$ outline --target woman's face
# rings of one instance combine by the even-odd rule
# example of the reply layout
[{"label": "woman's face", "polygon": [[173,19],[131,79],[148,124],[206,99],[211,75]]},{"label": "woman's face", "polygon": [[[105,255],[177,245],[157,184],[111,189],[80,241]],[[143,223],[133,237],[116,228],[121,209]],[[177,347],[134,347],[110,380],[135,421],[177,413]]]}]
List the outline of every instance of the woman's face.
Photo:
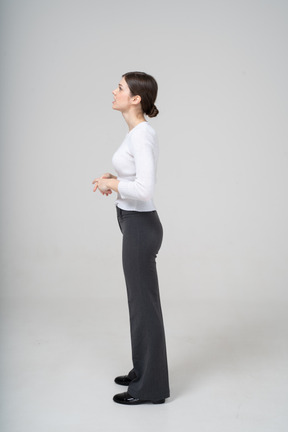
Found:
[{"label": "woman's face", "polygon": [[112,103],[112,108],[119,111],[124,112],[128,110],[131,106],[133,101],[133,96],[131,96],[129,87],[128,86],[126,82],[124,77],[123,76],[118,86],[112,93],[114,97],[114,99]]}]

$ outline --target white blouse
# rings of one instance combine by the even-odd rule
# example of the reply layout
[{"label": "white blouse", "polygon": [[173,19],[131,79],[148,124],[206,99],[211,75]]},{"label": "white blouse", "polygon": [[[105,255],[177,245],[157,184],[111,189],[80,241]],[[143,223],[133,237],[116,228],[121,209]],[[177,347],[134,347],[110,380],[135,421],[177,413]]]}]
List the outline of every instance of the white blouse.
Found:
[{"label": "white blouse", "polygon": [[135,126],[126,136],[123,142],[113,156],[112,161],[115,170],[119,181],[118,188],[118,195],[115,204],[120,208],[124,210],[141,211],[149,211],[156,210],[153,200],[153,196],[156,179],[156,172],[158,156],[158,141],[155,131],[148,122],[144,121]]}]

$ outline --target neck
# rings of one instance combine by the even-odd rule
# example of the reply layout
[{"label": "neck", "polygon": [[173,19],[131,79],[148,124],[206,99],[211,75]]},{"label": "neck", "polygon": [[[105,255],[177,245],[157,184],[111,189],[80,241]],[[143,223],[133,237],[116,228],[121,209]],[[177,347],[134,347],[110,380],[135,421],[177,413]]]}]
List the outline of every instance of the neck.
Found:
[{"label": "neck", "polygon": [[141,122],[146,121],[144,116],[143,113],[136,115],[135,113],[129,112],[123,112],[122,114],[128,126],[129,130],[130,131]]}]

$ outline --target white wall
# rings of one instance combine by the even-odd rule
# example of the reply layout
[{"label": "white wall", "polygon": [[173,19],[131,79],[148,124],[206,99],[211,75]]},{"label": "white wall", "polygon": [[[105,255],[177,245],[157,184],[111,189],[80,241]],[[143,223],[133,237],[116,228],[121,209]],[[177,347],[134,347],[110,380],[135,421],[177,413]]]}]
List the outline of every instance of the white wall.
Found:
[{"label": "white wall", "polygon": [[165,1],[77,1],[1,0],[1,250],[1,294],[8,297],[33,296],[122,297],[124,284],[121,267],[121,237],[115,217],[114,198],[93,194],[91,180],[111,168],[111,156],[126,134],[126,126],[120,114],[111,110],[112,92],[123,73],[132,70],[143,70],[155,76],[159,84],[158,107],[161,115],[149,121],[158,133],[161,147],[156,202],[165,229],[165,238],[158,262],[162,294],[165,298],[202,299],[287,300],[287,219],[287,120],[288,116],[287,97],[287,2],[278,0],[205,1],[180,1],[172,5]]}]

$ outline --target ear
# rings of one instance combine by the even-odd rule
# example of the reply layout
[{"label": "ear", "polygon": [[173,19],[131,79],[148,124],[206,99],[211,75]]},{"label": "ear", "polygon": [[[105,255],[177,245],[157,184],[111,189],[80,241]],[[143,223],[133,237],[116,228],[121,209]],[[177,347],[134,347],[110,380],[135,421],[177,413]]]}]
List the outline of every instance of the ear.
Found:
[{"label": "ear", "polygon": [[138,95],[134,95],[136,96],[132,96],[132,104],[135,105],[140,104],[141,102],[141,97]]}]

